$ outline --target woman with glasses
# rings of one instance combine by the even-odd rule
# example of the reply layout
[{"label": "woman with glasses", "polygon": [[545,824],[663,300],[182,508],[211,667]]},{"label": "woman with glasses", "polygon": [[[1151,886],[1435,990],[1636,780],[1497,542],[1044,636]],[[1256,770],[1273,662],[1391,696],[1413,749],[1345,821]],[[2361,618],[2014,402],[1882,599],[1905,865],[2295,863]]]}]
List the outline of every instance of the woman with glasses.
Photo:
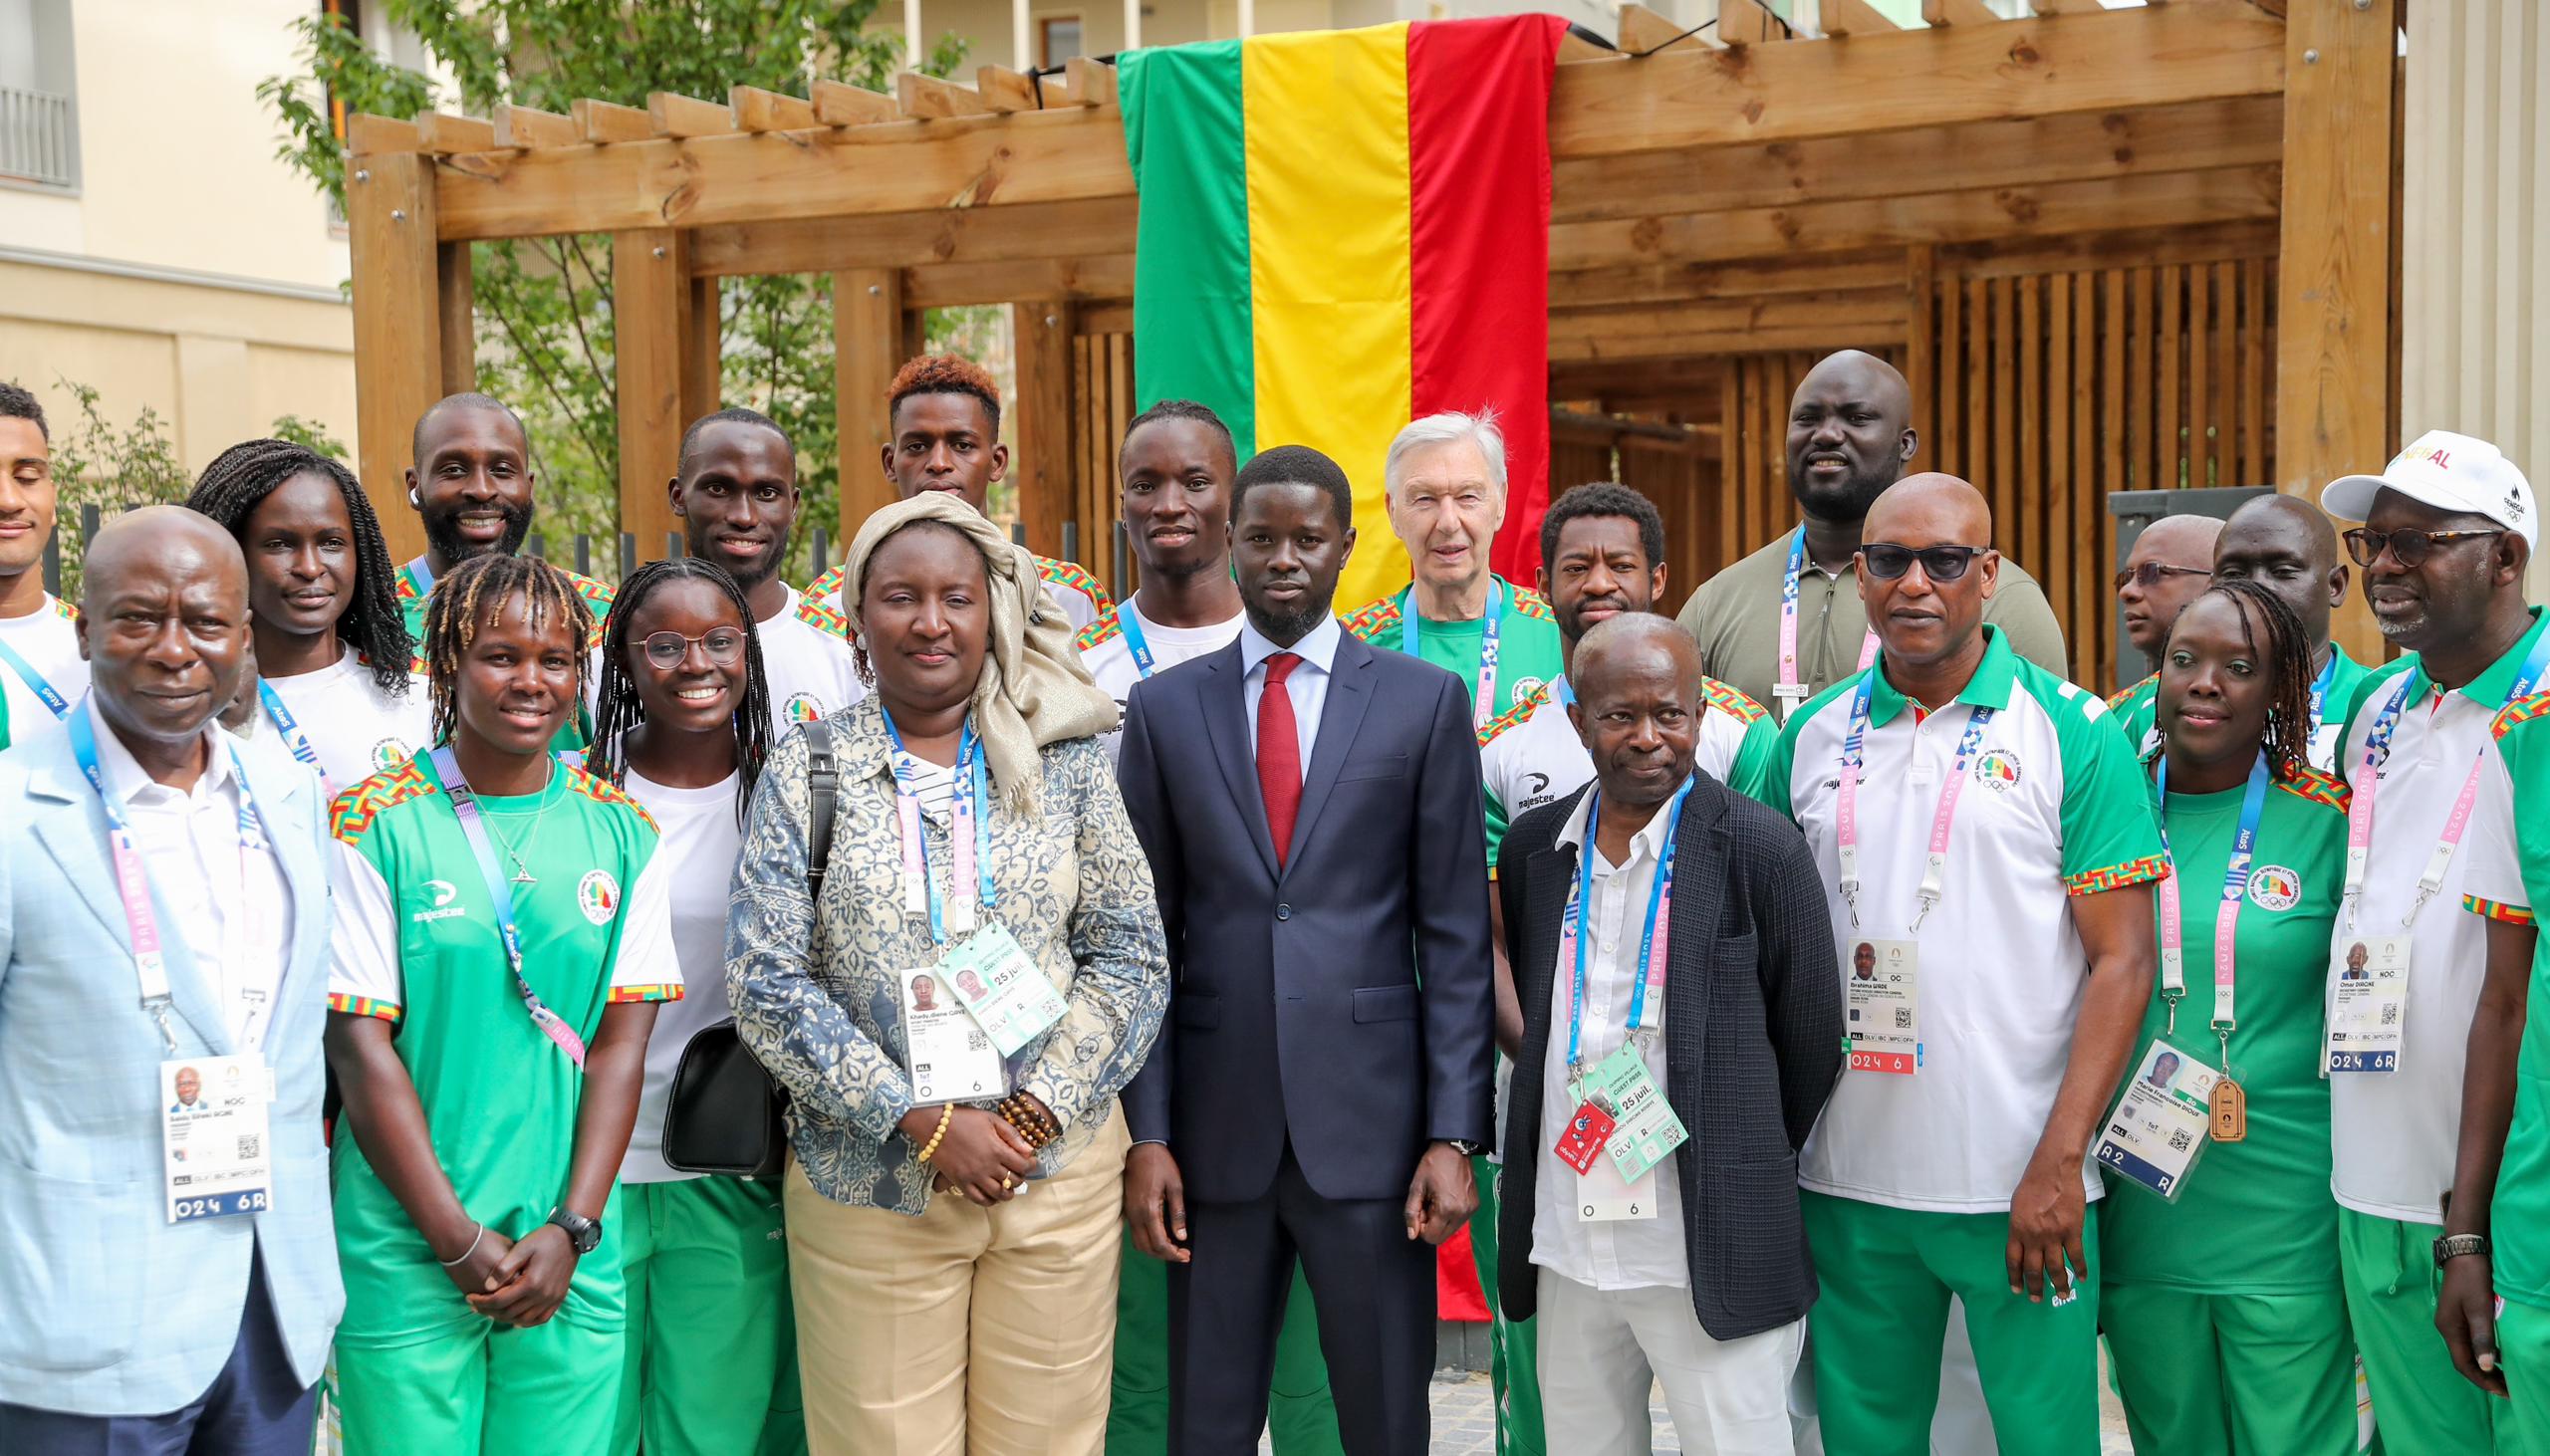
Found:
[{"label": "woman with glasses", "polygon": [[669,879],[671,941],[686,995],[660,1013],[648,1044],[637,1121],[622,1166],[621,1240],[627,1283],[628,1332],[613,1450],[663,1456],[777,1456],[804,1446],[778,1186],[675,1169],[663,1157],[664,1128],[673,1077],[693,1036],[728,1017],[723,950],[731,879],[741,851],[743,816],[764,763],[770,716],[760,633],[741,588],[722,569],[696,557],[643,566],[622,584],[604,628],[591,772],[629,794],[654,820]]},{"label": "woman with glasses", "polygon": [[1043,596],[1034,559],[959,499],[925,492],[872,515],[850,546],[844,594],[873,695],[828,717],[839,775],[835,836],[819,901],[808,889],[809,745],[802,731],[775,748],[753,800],[727,940],[732,996],[743,1041],[792,1094],[792,1164],[783,1185],[808,1432],[816,1451],[1099,1452],[1105,1444],[1127,1137],[1114,1103],[1154,1039],[1168,994],[1164,940],[1148,863],[1129,823],[1099,734],[1117,726],[1116,705],[1076,668],[1068,623]]},{"label": "woman with glasses", "polygon": [[2311,642],[2294,610],[2261,583],[2238,581],[2214,585],[2180,610],[2162,652],[2157,704],[2163,747],[2149,769],[2172,872],[2158,888],[2159,973],[2118,1110],[2103,1126],[2097,1154],[2110,1191],[2101,1228],[2103,1329],[2136,1450],[2340,1456],[2357,1449],[2353,1351],[2337,1260],[2337,1207],[2330,1195],[2330,1092],[2321,1070],[2323,971],[2344,877],[2347,823],[2344,786],[2309,767]]}]

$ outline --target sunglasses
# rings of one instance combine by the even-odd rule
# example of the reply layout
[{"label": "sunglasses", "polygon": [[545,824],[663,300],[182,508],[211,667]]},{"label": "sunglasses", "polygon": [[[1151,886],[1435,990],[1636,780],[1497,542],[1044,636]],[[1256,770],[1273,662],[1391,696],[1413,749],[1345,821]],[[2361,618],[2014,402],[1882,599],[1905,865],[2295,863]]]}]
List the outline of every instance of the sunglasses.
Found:
[{"label": "sunglasses", "polygon": [[2131,581],[2147,592],[2157,589],[2168,577],[2176,575],[2210,576],[2209,569],[2177,567],[2156,562],[2145,562],[2133,568],[2118,572],[2113,579],[2113,587],[2121,592]]},{"label": "sunglasses", "polygon": [[1867,543],[1861,547],[1861,557],[1870,576],[1882,580],[1896,580],[1905,576],[1916,559],[1925,577],[1930,582],[1955,582],[1964,576],[1975,558],[1992,548],[1968,546],[1938,546],[1914,548],[1889,543]]},{"label": "sunglasses", "polygon": [[2343,538],[2354,561],[2361,567],[2372,568],[2386,547],[2403,568],[2415,570],[2427,560],[2439,546],[2463,540],[2499,536],[2507,533],[2498,529],[2469,529],[2432,532],[2411,528],[2405,528],[2385,533],[2358,527],[2345,532]]},{"label": "sunglasses", "polygon": [[642,646],[647,660],[654,668],[667,670],[677,667],[685,658],[691,645],[698,644],[714,666],[725,667],[733,666],[742,656],[745,640],[744,634],[738,630],[720,627],[698,637],[691,637],[669,630],[655,632],[643,639]]}]

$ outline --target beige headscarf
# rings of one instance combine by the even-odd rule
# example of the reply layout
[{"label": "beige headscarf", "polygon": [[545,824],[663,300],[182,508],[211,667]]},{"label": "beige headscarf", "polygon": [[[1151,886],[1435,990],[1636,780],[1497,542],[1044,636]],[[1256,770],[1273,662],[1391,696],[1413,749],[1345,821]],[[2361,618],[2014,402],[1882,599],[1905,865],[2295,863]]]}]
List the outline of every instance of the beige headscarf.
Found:
[{"label": "beige headscarf", "polygon": [[951,493],[927,491],[878,510],[861,525],[847,552],[842,608],[856,622],[861,589],[874,553],[889,536],[916,521],[939,521],[963,533],[987,560],[990,587],[989,646],[973,698],[974,720],[994,781],[1019,813],[1034,810],[1039,748],[1061,741],[1116,729],[1121,717],[1113,697],[1095,685],[1080,662],[1070,621],[1046,594],[1032,553],[1011,543],[999,528]]}]

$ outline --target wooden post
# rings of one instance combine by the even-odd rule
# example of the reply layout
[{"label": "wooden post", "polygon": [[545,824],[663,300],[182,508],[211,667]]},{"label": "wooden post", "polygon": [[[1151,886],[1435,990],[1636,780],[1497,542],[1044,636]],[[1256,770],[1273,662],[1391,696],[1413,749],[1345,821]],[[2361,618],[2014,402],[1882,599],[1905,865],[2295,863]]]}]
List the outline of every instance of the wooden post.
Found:
[{"label": "wooden post", "polygon": [[437,272],[439,293],[441,387],[444,394],[476,391],[474,352],[474,293],[470,242],[440,243],[437,248]]},{"label": "wooden post", "polygon": [[405,500],[403,479],[414,422],[441,396],[443,328],[432,159],[415,153],[381,153],[352,156],[346,197],[354,274],[365,282],[353,296],[360,473],[383,526],[392,559],[401,561],[424,549],[419,518]]},{"label": "wooden post", "polygon": [[689,298],[685,319],[680,387],[680,418],[684,429],[701,417],[722,407],[722,391],[719,278],[700,275],[689,280]]},{"label": "wooden post", "polygon": [[1071,375],[1072,304],[1062,301],[1012,305],[1013,351],[1017,375],[1012,480],[1016,482],[1019,518],[1026,526],[1030,549],[1051,556],[1062,551],[1061,524],[1073,514],[1075,498],[1072,478]]},{"label": "wooden post", "polygon": [[[1935,250],[1931,244],[1917,244],[1906,250],[1906,280],[1909,324],[1907,380],[1912,404],[1911,421],[1917,434],[1915,461],[1925,459],[1918,451],[1934,449],[1931,420],[1935,403],[1936,343],[1934,326]],[[1926,463],[1916,468],[1930,468]]]},{"label": "wooden post", "polygon": [[648,229],[614,234],[614,296],[621,531],[635,536],[640,562],[657,559],[667,531],[674,529],[666,488],[677,467],[691,295],[686,238],[675,229]]},{"label": "wooden post", "polygon": [[845,549],[867,517],[896,499],[896,493],[882,464],[882,452],[892,440],[886,395],[893,375],[905,358],[902,275],[896,268],[836,271],[833,278],[836,348],[836,415],[839,452],[840,538]]},{"label": "wooden post", "polygon": [[[2390,367],[2399,333],[2389,283],[2396,249],[2393,155],[2398,101],[2394,81],[2402,0],[2295,0],[2288,12],[2276,389],[2276,473],[2279,490],[2316,499],[2320,487],[2345,472],[2379,470],[2395,449]],[[2386,650],[2358,592],[2339,614],[2334,635],[2361,660],[2380,661]]]}]

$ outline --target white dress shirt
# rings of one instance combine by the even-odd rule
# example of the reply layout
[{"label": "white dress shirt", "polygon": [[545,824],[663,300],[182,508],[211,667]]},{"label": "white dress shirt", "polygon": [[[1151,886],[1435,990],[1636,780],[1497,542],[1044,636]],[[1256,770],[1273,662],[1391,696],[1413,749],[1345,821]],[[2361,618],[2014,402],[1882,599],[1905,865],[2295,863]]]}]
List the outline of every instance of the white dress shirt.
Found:
[{"label": "white dress shirt", "polygon": [[1260,633],[1252,623],[1242,623],[1239,638],[1244,674],[1244,710],[1253,760],[1256,751],[1259,709],[1266,683],[1265,659],[1279,652],[1292,652],[1303,658],[1283,683],[1293,706],[1302,772],[1307,774],[1333,668],[1334,657],[1342,638],[1342,628],[1334,617],[1323,617],[1319,624],[1290,646],[1278,645]]},{"label": "white dress shirt", "polygon": [[155,895],[161,940],[182,942],[201,976],[219,992],[230,1034],[243,1050],[255,1050],[262,1041],[285,960],[289,894],[274,848],[260,832],[257,846],[243,850],[239,833],[240,789],[229,739],[213,725],[205,726],[206,765],[189,790],[179,791],[151,780],[98,710],[93,694],[81,708],[91,716],[105,788],[129,826]]},{"label": "white dress shirt", "polygon": [[[1548,1054],[1542,1070],[1543,1095],[1531,1261],[1579,1284],[1606,1291],[1658,1287],[1688,1288],[1688,1275],[1676,1149],[1636,1184],[1654,1218],[1585,1222],[1578,1217],[1579,1191],[1614,1199],[1630,1193],[1606,1151],[1583,1176],[1557,1157],[1553,1148],[1576,1108],[1567,1052],[1574,965],[1562,949],[1553,986]],[[1659,864],[1668,816],[1661,806],[1633,839],[1627,862],[1614,866],[1596,845],[1587,817],[1596,797],[1590,792],[1580,800],[1555,841],[1591,857],[1591,901],[1580,924],[1586,952],[1587,984],[1579,1037],[1582,1066],[1587,1072],[1623,1045],[1634,987],[1640,976],[1639,954],[1648,899]],[[1663,985],[1658,985],[1643,1008],[1640,1038],[1648,1071],[1659,1089],[1666,1085]]]}]

